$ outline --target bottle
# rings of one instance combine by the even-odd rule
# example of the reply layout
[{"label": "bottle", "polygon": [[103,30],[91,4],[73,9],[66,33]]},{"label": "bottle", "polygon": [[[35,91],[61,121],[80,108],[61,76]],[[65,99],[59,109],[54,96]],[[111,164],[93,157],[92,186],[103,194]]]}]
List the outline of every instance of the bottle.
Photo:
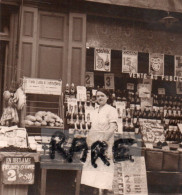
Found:
[{"label": "bottle", "polygon": [[139,117],[137,117],[137,120],[135,124],[135,134],[139,134],[139,130],[140,126]]},{"label": "bottle", "polygon": [[104,64],[105,66],[104,65],[105,71],[109,71],[110,68],[109,55],[108,53]]},{"label": "bottle", "polygon": [[114,93],[113,92],[111,97],[112,101],[112,106],[116,108],[116,94]]},{"label": "bottle", "polygon": [[87,126],[88,131],[91,127],[90,114],[89,112],[87,115],[87,124],[86,122]]},{"label": "bottle", "polygon": [[70,98],[76,98],[76,92],[74,83],[72,83],[70,87]]},{"label": "bottle", "polygon": [[76,129],[80,129],[80,126],[79,115],[77,115],[76,122]]},{"label": "bottle", "polygon": [[67,103],[67,99],[68,99],[70,95],[69,84],[67,82],[64,94],[64,103]]},{"label": "bottle", "polygon": [[70,105],[69,106],[68,111],[66,117],[68,126],[70,123],[72,112],[73,107]]},{"label": "bottle", "polygon": [[73,119],[76,123],[76,117],[78,113],[78,109],[76,104],[74,107],[73,118]]},{"label": "bottle", "polygon": [[82,114],[82,117],[81,126],[84,131],[86,128],[85,118],[84,114]]},{"label": "bottle", "polygon": [[71,115],[70,123],[69,124],[69,128],[71,129],[75,129],[75,124],[73,120],[73,115]]}]

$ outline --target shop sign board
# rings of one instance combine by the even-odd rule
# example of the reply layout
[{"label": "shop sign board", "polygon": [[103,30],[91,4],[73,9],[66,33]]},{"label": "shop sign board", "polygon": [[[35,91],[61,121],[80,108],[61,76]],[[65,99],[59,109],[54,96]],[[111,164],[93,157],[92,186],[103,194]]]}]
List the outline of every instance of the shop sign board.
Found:
[{"label": "shop sign board", "polygon": [[34,78],[30,78],[24,77],[23,80],[23,88],[25,93],[36,94],[54,95],[61,95],[62,91],[62,81],[58,80],[44,79]]},{"label": "shop sign board", "polygon": [[146,168],[145,161],[144,157],[138,156],[133,156],[134,162],[129,161],[125,161],[121,162],[115,164],[114,178],[113,187],[114,195],[137,195],[135,194],[144,195],[148,195],[147,181],[146,172]]},{"label": "shop sign board", "polygon": [[138,52],[134,51],[124,51],[126,50],[122,51],[122,73],[137,73],[138,71]]},{"label": "shop sign board", "polygon": [[111,70],[111,49],[103,48],[95,48],[94,66],[94,70],[99,71],[103,71],[110,72]]},{"label": "shop sign board", "polygon": [[114,78],[114,74],[112,73],[110,74],[104,74],[104,79],[105,89],[114,89],[115,87]]},{"label": "shop sign board", "polygon": [[182,56],[175,56],[175,76],[177,76],[182,77]]},{"label": "shop sign board", "polygon": [[156,75],[164,75],[164,54],[154,53],[150,53],[149,56],[149,74]]},{"label": "shop sign board", "polygon": [[94,87],[94,73],[92,72],[86,72],[85,77],[85,86],[88,87]]},{"label": "shop sign board", "polygon": [[6,184],[26,184],[33,184],[34,182],[34,175],[35,167],[34,158],[32,157],[5,157],[2,162],[2,175],[3,183]]}]

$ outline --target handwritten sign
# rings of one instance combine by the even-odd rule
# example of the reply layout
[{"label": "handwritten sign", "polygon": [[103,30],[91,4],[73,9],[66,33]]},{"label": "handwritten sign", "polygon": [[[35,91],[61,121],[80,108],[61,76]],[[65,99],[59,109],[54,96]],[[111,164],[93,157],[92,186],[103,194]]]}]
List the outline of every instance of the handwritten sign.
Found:
[{"label": "handwritten sign", "polygon": [[33,184],[34,182],[34,172],[35,168],[34,159],[31,157],[5,157],[2,162],[2,166],[3,182],[5,184]]},{"label": "handwritten sign", "polygon": [[114,85],[114,74],[104,74],[104,77],[105,89],[114,89],[115,88]]},{"label": "handwritten sign", "polygon": [[45,79],[31,78],[24,77],[23,80],[23,88],[25,93],[35,94],[39,94],[56,95],[61,95],[62,91],[62,81],[56,80]]},{"label": "handwritten sign", "polygon": [[88,87],[94,87],[94,73],[92,72],[86,72],[85,77],[85,86]]},{"label": "handwritten sign", "polygon": [[86,93],[86,87],[82,86],[77,86],[77,100],[80,101],[86,101],[87,98]]}]

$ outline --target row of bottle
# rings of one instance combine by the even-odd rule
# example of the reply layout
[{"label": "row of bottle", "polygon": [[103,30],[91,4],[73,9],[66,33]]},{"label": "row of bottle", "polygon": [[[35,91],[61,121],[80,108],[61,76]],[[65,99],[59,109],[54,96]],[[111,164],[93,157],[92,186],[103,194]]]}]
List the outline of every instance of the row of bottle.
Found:
[{"label": "row of bottle", "polygon": [[182,134],[179,129],[180,128],[176,127],[172,129],[167,128],[169,129],[166,130],[165,137],[166,141],[171,141],[182,142]]},{"label": "row of bottle", "polygon": [[91,127],[90,114],[88,113],[86,117],[86,121],[85,119],[85,115],[83,114],[81,115],[77,114],[76,116],[72,114],[71,113],[70,118],[68,116],[66,119],[68,128],[71,129],[80,129],[87,130],[85,129],[89,130]]}]

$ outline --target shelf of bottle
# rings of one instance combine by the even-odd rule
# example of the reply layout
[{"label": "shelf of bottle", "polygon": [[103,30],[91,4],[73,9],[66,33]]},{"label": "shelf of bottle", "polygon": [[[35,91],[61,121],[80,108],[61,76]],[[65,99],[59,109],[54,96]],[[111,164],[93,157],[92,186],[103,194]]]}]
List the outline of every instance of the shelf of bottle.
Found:
[{"label": "shelf of bottle", "polygon": [[29,128],[36,129],[57,129],[64,130],[64,127],[58,127],[52,126],[54,127],[50,126],[30,126],[26,125],[25,128],[31,129]]},{"label": "shelf of bottle", "polygon": [[69,128],[69,133],[70,135],[74,135],[74,137],[87,137],[89,130],[87,129],[75,129]]}]

